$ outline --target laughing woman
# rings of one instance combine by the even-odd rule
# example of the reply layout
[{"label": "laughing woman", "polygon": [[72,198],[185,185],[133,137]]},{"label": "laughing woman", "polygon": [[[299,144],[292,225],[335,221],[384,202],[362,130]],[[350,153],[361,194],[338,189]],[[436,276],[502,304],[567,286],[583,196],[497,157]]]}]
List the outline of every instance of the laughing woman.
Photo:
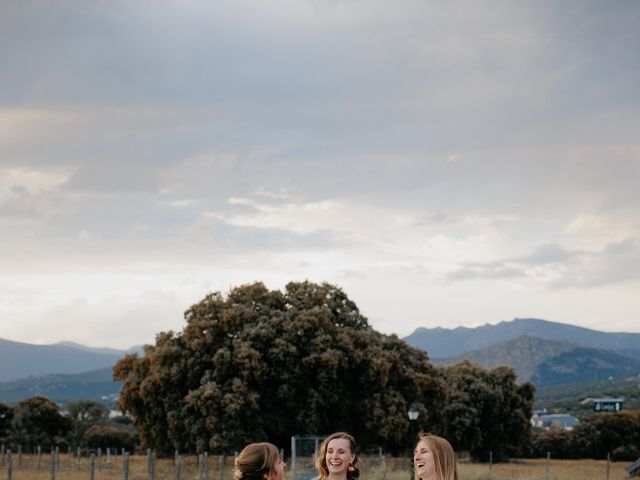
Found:
[{"label": "laughing woman", "polygon": [[414,464],[415,480],[458,480],[456,455],[449,442],[445,439],[437,436],[420,433],[418,442],[415,449],[413,458]]},{"label": "laughing woman", "polygon": [[356,466],[358,461],[357,446],[354,438],[350,434],[343,432],[336,432],[326,437],[320,446],[316,456],[316,465],[319,475],[316,479],[321,480],[353,480],[359,478],[359,470]]}]

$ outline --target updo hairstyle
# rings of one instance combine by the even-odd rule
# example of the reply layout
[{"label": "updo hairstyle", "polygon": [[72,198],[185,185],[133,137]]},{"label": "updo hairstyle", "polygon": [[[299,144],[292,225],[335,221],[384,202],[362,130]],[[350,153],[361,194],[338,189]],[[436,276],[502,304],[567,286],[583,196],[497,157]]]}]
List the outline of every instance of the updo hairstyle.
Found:
[{"label": "updo hairstyle", "polygon": [[273,474],[276,465],[280,458],[278,450],[276,446],[267,442],[253,443],[246,446],[240,453],[235,461],[234,470],[234,476],[235,480],[264,480],[265,474]]}]

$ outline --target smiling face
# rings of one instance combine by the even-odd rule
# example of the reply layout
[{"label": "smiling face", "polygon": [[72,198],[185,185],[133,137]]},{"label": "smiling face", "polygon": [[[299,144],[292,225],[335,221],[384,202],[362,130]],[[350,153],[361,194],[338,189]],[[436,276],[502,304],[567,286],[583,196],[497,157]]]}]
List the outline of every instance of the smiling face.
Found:
[{"label": "smiling face", "polygon": [[414,466],[416,474],[421,480],[434,480],[435,466],[433,453],[425,440],[420,440],[417,445],[414,451]]},{"label": "smiling face", "polygon": [[346,476],[347,468],[355,460],[355,455],[351,450],[350,440],[343,438],[334,438],[328,443],[325,458],[326,465],[330,476]]}]

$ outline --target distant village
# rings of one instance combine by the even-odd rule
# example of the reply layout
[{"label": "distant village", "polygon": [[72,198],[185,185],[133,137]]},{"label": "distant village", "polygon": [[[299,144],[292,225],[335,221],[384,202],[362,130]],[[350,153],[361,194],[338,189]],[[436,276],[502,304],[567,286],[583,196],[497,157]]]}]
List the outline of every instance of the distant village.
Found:
[{"label": "distant village", "polygon": [[[571,430],[579,424],[579,419],[572,415],[565,413],[548,413],[547,408],[535,411],[531,419],[531,426],[546,429],[555,428],[559,428],[567,430]],[[604,397],[602,398],[586,398],[579,403],[585,405],[591,403],[593,412],[598,413],[610,413],[622,411],[624,407],[624,397]]]}]

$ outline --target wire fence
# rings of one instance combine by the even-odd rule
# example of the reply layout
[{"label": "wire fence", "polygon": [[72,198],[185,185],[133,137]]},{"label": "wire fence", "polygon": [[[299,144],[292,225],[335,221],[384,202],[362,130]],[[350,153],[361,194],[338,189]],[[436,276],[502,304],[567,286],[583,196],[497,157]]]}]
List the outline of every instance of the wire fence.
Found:
[{"label": "wire fence", "polygon": [[[15,452],[5,448],[0,458],[2,470],[5,475],[0,475],[0,480],[45,480],[233,480],[233,467],[235,455],[210,455],[206,453],[198,455],[183,455],[176,451],[172,456],[158,458],[155,452],[149,450],[144,454],[133,455],[126,451],[111,449],[97,449],[91,452],[81,451],[61,453],[57,447],[46,452],[39,448],[28,454],[17,448]],[[567,480],[571,479],[590,480],[622,480],[628,477],[624,469],[627,463],[607,460],[554,460],[547,454],[547,458],[518,460],[496,464],[492,463],[477,464],[463,460],[459,463],[460,478],[464,480]],[[368,480],[413,480],[410,459],[403,457],[395,457],[379,453],[363,455],[359,464],[362,474],[361,478]],[[297,474],[292,468],[293,458],[287,459],[289,466],[286,476],[287,480],[309,479],[317,474],[312,467],[314,456],[297,457]]]}]

